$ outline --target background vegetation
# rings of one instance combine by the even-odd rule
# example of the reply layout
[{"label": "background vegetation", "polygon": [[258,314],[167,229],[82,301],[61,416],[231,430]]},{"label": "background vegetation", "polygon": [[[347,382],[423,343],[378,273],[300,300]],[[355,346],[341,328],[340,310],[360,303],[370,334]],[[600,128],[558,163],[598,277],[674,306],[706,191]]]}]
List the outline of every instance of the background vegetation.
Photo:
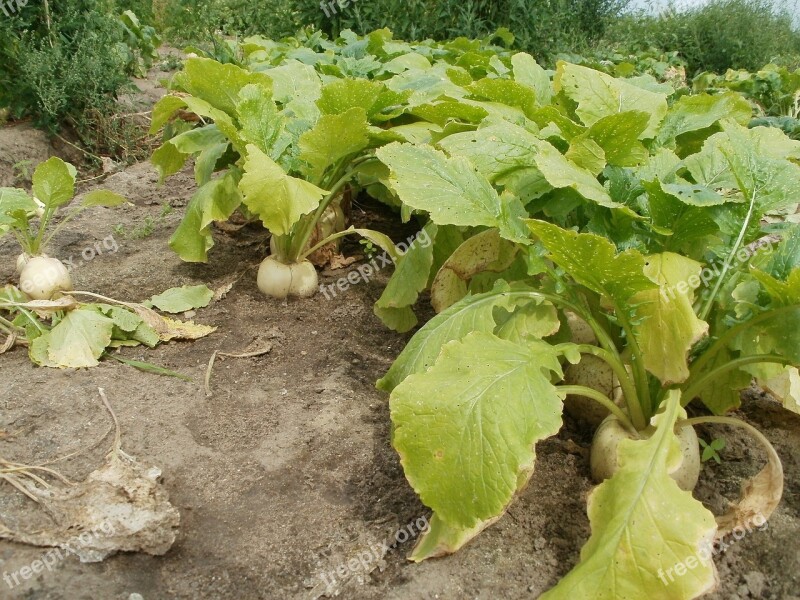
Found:
[{"label": "background vegetation", "polygon": [[[0,15],[0,109],[12,118],[27,118],[54,133],[67,124],[83,144],[96,152],[114,155],[128,152],[114,147],[118,138],[126,138],[125,125],[113,119],[117,97],[129,84],[129,76],[145,73],[157,30],[175,46],[193,44],[210,49],[217,57],[226,50],[222,37],[260,34],[274,39],[291,35],[303,27],[312,27],[334,37],[347,28],[361,34],[386,26],[402,39],[443,39],[461,36],[481,38],[505,27],[515,35],[514,48],[532,53],[541,63],[552,67],[560,54],[583,54],[596,61],[644,52],[649,57],[669,55],[668,64],[683,63],[690,78],[703,70],[724,73],[727,68],[758,69],[771,61],[793,69],[800,67],[800,34],[796,0],[712,0],[700,7],[679,10],[672,7],[657,14],[631,11],[630,0],[349,0],[348,6],[322,9],[319,0],[59,0],[55,2],[31,2],[11,16]],[[147,28],[134,34],[122,24],[121,15],[127,10],[133,11]]]}]

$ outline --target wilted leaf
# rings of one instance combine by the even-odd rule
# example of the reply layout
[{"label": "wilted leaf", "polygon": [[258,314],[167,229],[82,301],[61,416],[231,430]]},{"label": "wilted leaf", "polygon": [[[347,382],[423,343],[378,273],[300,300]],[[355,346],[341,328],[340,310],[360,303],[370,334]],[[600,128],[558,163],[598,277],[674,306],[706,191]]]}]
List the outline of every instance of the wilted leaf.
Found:
[{"label": "wilted leaf", "polygon": [[213,297],[213,291],[204,285],[198,285],[194,286],[183,286],[179,288],[172,288],[150,298],[146,305],[153,306],[162,311],[170,313],[179,313],[207,306]]}]

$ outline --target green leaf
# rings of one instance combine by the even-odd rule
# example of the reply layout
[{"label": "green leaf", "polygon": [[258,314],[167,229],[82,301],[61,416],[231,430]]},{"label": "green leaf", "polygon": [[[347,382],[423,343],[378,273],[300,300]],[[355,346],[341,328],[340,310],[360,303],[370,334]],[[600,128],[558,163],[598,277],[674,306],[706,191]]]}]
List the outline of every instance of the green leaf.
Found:
[{"label": "green leaf", "polygon": [[688,354],[693,346],[708,333],[709,324],[697,317],[693,309],[694,289],[686,282],[700,275],[702,268],[700,263],[678,254],[665,252],[647,257],[643,273],[660,288],[642,291],[632,297],[629,302],[635,306],[636,318],[633,328],[643,354],[645,368],[659,379],[664,387],[685,381],[689,377]]},{"label": "green leaf", "polygon": [[485,78],[469,86],[468,90],[475,96],[522,110],[527,116],[531,116],[536,109],[537,97],[534,90],[513,80],[492,78]]},{"label": "green leaf", "polygon": [[499,307],[510,311],[520,302],[526,302],[540,298],[534,290],[522,287],[511,288],[506,282],[500,282],[492,291],[482,294],[468,296],[437,315],[429,321],[415,334],[395,361],[387,373],[377,384],[378,389],[390,392],[411,374],[424,372],[433,365],[443,346],[448,342],[461,339],[469,333],[475,331],[489,333],[493,332],[497,324],[495,320],[495,308]]},{"label": "green leaf", "polygon": [[84,195],[81,204],[87,207],[97,206],[114,207],[121,205],[127,202],[127,198],[108,190],[93,190]]},{"label": "green leaf", "polygon": [[0,237],[4,234],[10,226],[18,221],[10,215],[15,212],[21,211],[27,214],[33,214],[37,207],[32,198],[23,189],[14,188],[0,187]]},{"label": "green leaf", "polygon": [[206,184],[210,181],[218,161],[224,154],[229,146],[227,140],[218,144],[205,149],[199,153],[195,159],[195,178],[197,186],[200,187]]},{"label": "green leaf", "polygon": [[524,209],[516,198],[501,198],[487,180],[475,172],[471,163],[463,157],[448,158],[442,153],[427,147],[393,143],[377,150],[378,158],[391,169],[390,185],[404,203],[412,208],[429,212],[433,221],[440,225],[478,226],[497,227],[504,238],[526,243],[528,239],[520,220],[525,214]]},{"label": "green leaf", "polygon": [[239,100],[236,106],[238,118],[241,128],[241,136],[243,140],[257,146],[261,151],[270,156],[273,160],[277,161],[290,145],[293,137],[286,131],[287,121],[286,117],[280,113],[270,94],[267,94],[261,86],[253,85],[246,85],[239,93]]},{"label": "green leaf", "polygon": [[96,366],[100,357],[111,342],[114,321],[91,308],[87,307],[68,312],[62,320],[47,334],[48,342],[48,357],[51,362],[60,367],[79,368]]},{"label": "green leaf", "polygon": [[516,53],[511,58],[514,80],[519,83],[533,89],[537,103],[542,106],[546,106],[551,103],[553,93],[550,79],[546,72],[535,60],[532,56],[526,53]]},{"label": "green leaf", "polygon": [[213,291],[204,285],[197,285],[193,286],[186,286],[171,288],[157,295],[151,297],[145,305],[154,307],[164,312],[176,314],[207,306],[210,302],[213,296]]},{"label": "green leaf", "polygon": [[481,173],[493,183],[497,183],[499,179],[521,170],[534,172],[542,177],[536,165],[535,158],[542,140],[525,128],[506,122],[481,127],[477,130],[453,134],[440,141],[439,145],[451,156],[463,156],[469,159]]},{"label": "green leaf", "polygon": [[410,113],[434,124],[444,127],[449,121],[454,120],[470,123],[479,123],[488,116],[487,110],[481,106],[477,106],[451,99],[443,99],[432,103],[421,104],[410,109]]},{"label": "green leaf", "polygon": [[701,152],[687,157],[685,163],[696,182],[717,189],[724,188],[739,189],[748,201],[753,200],[757,218],[766,213],[794,207],[798,204],[797,191],[800,187],[800,166],[788,160],[800,152],[800,142],[793,142],[778,129],[761,127],[748,129],[729,121],[722,123],[723,131],[710,137],[704,144]]},{"label": "green leaf", "polygon": [[[452,530],[472,530],[501,515],[532,474],[535,458],[534,443],[556,433],[561,425],[562,401],[550,380],[552,375],[561,376],[559,357],[553,347],[543,342],[518,345],[484,332],[473,332],[460,341],[453,341],[444,346],[436,364],[426,372],[410,376],[393,391],[390,401],[391,418],[394,426],[393,443],[399,454],[406,476],[425,504],[433,509],[437,517]],[[415,552],[413,559],[418,561],[441,552],[428,550],[425,556]]]},{"label": "green leaf", "polygon": [[142,317],[124,307],[120,306],[98,303],[99,304],[87,305],[93,307],[106,316],[110,317],[113,321],[115,326],[125,333],[131,333],[135,331],[143,321]]},{"label": "green leaf", "polygon": [[653,418],[655,430],[648,440],[624,440],[619,444],[617,473],[594,489],[589,496],[588,511],[592,534],[581,552],[581,561],[552,589],[541,596],[542,600],[616,600],[622,598],[652,598],[689,599],[698,597],[716,586],[717,576],[711,555],[716,527],[714,517],[690,492],[682,491],[669,474],[679,466],[682,459],[679,442],[673,428],[678,418],[686,418],[679,406],[680,393],[672,390],[665,401],[666,410]]},{"label": "green leaf", "polygon": [[169,142],[180,152],[188,155],[200,152],[227,140],[215,123],[192,129],[182,133],[170,139]]},{"label": "green leaf", "polygon": [[428,222],[422,231],[412,243],[408,250],[395,264],[395,270],[381,296],[375,304],[373,310],[375,314],[388,328],[401,332],[410,331],[417,323],[417,319],[411,307],[415,304],[420,293],[426,288],[433,263],[434,247],[438,229],[434,223]]},{"label": "green leaf", "polygon": [[589,127],[604,117],[629,111],[642,111],[648,114],[647,128],[641,134],[642,139],[656,137],[659,125],[667,113],[667,94],[657,93],[643,89],[624,80],[615,78],[590,68],[559,61],[554,79],[554,87],[556,91],[562,91],[577,104],[576,115]]},{"label": "green leaf", "polygon": [[549,183],[556,188],[566,188],[573,189],[585,198],[593,201],[602,206],[619,209],[635,217],[633,212],[623,205],[613,201],[607,191],[591,172],[578,166],[563,155],[553,146],[547,142],[540,142],[539,151],[535,160],[537,166]]},{"label": "green leaf", "polygon": [[685,133],[705,129],[724,119],[732,119],[745,126],[749,121],[752,114],[751,106],[744,97],[737,93],[729,91],[724,93],[712,96],[705,94],[689,95],[683,96],[670,107],[657,138],[659,144],[666,144],[674,140],[679,136]]},{"label": "green leaf", "polygon": [[269,77],[273,82],[273,96],[275,101],[289,106],[299,118],[307,118],[314,115],[314,111],[309,112],[308,104],[316,109],[315,101],[321,97],[322,84],[319,76],[313,66],[306,65],[296,60],[291,59],[279,66],[269,70]]},{"label": "green leaf", "polygon": [[674,251],[681,251],[688,254],[692,246],[699,242],[701,243],[701,252],[705,251],[706,244],[702,244],[703,240],[718,233],[720,228],[706,209],[690,205],[686,203],[673,194],[668,194],[663,188],[663,184],[657,180],[650,182],[643,182],[643,186],[647,192],[649,210],[653,228],[661,232],[669,231],[669,237],[662,242],[664,249]]},{"label": "green leaf", "polygon": [[184,70],[175,75],[174,84],[193,96],[204,101],[213,107],[231,116],[236,114],[236,105],[238,101],[240,90],[248,84],[257,84],[269,91],[272,87],[272,80],[266,74],[248,71],[232,64],[224,64],[211,59],[203,58],[191,58],[184,61]]},{"label": "green leaf", "polygon": [[190,201],[183,219],[169,240],[169,246],[186,262],[206,262],[209,249],[214,245],[210,227],[213,221],[226,221],[241,204],[242,198],[232,173],[228,173],[223,177],[209,181],[195,192]]},{"label": "green leaf", "polygon": [[526,224],[540,240],[549,253],[551,259],[568,273],[579,283],[598,293],[606,296],[617,302],[627,303],[634,294],[647,290],[658,290],[658,286],[645,275],[646,258],[636,250],[627,250],[618,254],[614,245],[603,237],[592,234],[580,234],[543,221],[528,219]]},{"label": "green leaf", "polygon": [[171,141],[167,141],[158,148],[151,156],[150,161],[156,168],[159,173],[159,184],[163,183],[166,178],[176,173],[182,169],[188,159],[188,155],[179,151]]},{"label": "green leaf", "polygon": [[549,303],[531,302],[518,307],[510,314],[505,322],[501,322],[501,318],[496,318],[499,323],[494,334],[503,339],[516,343],[523,344],[533,339],[540,339],[553,335],[559,331],[561,325],[556,307]]},{"label": "green leaf", "polygon": [[32,177],[33,195],[49,208],[55,208],[69,202],[74,196],[76,171],[73,166],[56,157],[52,157],[37,166]]},{"label": "green leaf", "polygon": [[466,94],[466,90],[452,81],[448,74],[449,65],[439,63],[431,68],[425,69],[411,69],[399,74],[384,82],[388,88],[398,92],[412,91],[408,102],[411,107],[432,102],[443,96],[454,98],[463,98]]},{"label": "green leaf", "polygon": [[323,114],[335,115],[343,113],[353,108],[358,107],[362,108],[368,116],[372,116],[372,108],[376,103],[384,87],[381,83],[363,79],[348,79],[335,80],[325,85],[321,91],[321,96],[317,101],[317,105]]},{"label": "green leaf", "polygon": [[595,122],[584,135],[595,142],[603,151],[608,164],[621,167],[632,167],[646,162],[649,157],[648,151],[639,141],[648,125],[649,119],[648,113],[636,110],[624,112],[603,117]]},{"label": "green leaf", "polygon": [[322,198],[327,192],[304,180],[289,176],[282,168],[254,145],[247,145],[247,159],[244,165],[244,174],[239,184],[247,208],[261,219],[265,227],[276,235],[286,235],[290,233],[293,225],[304,215],[314,211]]},{"label": "green leaf", "polygon": [[334,164],[341,159],[361,151],[368,146],[367,128],[368,124],[366,113],[363,108],[356,107],[338,115],[323,115],[312,129],[304,133],[300,138],[299,143],[300,153],[299,158],[307,162],[312,168],[307,172],[310,178],[319,181],[327,168]]},{"label": "green leaf", "polygon": [[161,98],[155,105],[152,111],[151,118],[151,125],[149,133],[154,136],[172,117],[178,111],[186,106],[186,102],[180,97],[172,95],[168,95]]}]

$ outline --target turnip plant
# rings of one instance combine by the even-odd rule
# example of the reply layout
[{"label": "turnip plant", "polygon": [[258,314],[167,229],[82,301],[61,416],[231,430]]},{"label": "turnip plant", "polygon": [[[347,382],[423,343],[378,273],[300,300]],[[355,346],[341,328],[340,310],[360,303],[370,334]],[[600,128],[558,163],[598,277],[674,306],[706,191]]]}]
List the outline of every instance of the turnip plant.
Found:
[{"label": "turnip plant", "polygon": [[[735,95],[685,97],[670,105],[662,88],[632,83],[561,62],[553,80],[553,104],[531,109],[529,122],[490,121],[439,139],[437,148],[395,143],[376,151],[390,171],[389,184],[406,206],[429,213],[434,248],[409,252],[397,265],[413,297],[429,283],[436,316],[419,329],[377,386],[390,393],[393,440],[409,482],[433,513],[431,527],[409,557],[415,562],[455,552],[502,516],[534,472],[536,442],[558,432],[566,396],[592,400],[606,416],[595,434],[589,467],[598,484],[587,502],[592,532],[577,566],[544,598],[693,598],[714,588],[717,578],[713,562],[707,559],[681,577],[659,577],[737,527],[771,515],[780,500],[784,483],[780,461],[766,438],[748,423],[728,416],[753,378],[793,412],[800,412],[800,230],[794,217],[800,188],[800,145],[775,128],[745,128],[750,112]],[[692,496],[701,465],[695,425],[722,424],[743,428],[766,450],[769,464],[745,485],[742,498],[724,515],[716,517]],[[462,239],[443,261],[429,258],[452,241],[438,239],[455,228]],[[404,289],[403,279],[392,280],[386,290]]]},{"label": "turnip plant", "polygon": [[[33,173],[33,196],[19,188],[0,188],[0,235],[11,233],[16,239],[22,251],[16,262],[16,269],[20,279],[20,288],[33,300],[49,300],[55,293],[72,290],[72,282],[69,271],[62,261],[46,255],[45,251],[55,234],[67,223],[88,208],[95,206],[116,206],[125,202],[125,198],[106,190],[95,190],[86,194],[78,205],[69,208],[75,193],[76,168],[55,156],[39,164]],[[66,211],[65,216],[53,227],[53,220],[60,211]]]},{"label": "turnip plant", "polygon": [[385,121],[392,116],[391,107],[403,98],[379,83],[365,80],[338,80],[325,85],[314,69],[296,61],[261,73],[205,58],[190,58],[173,82],[174,94],[164,97],[154,109],[152,128],[154,134],[180,110],[189,110],[204,124],[167,140],[151,158],[164,178],[180,169],[191,154],[195,156],[195,175],[199,188],[192,199],[183,220],[169,244],[186,261],[205,262],[213,241],[210,229],[211,222],[227,220],[237,209],[261,222],[271,233],[271,254],[260,265],[257,284],[263,293],[276,298],[313,295],[318,289],[316,269],[306,258],[318,249],[348,233],[357,233],[395,255],[390,238],[373,231],[351,229],[344,231],[340,205],[346,188],[356,184],[356,177],[375,164],[374,147],[403,136],[390,136],[370,123]]}]

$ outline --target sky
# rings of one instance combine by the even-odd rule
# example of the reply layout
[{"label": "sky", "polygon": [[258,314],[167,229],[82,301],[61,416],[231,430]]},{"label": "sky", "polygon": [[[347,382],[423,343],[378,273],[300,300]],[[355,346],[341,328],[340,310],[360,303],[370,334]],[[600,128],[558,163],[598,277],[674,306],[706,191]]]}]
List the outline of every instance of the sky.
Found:
[{"label": "sky", "polygon": [[[649,8],[656,13],[671,3],[678,7],[690,7],[699,6],[704,4],[709,0],[673,0],[673,3],[668,0],[632,0],[630,4],[631,9]],[[790,8],[790,11],[794,13],[796,23],[800,26],[800,0],[775,0],[775,5]]]},{"label": "sky", "polygon": [[[656,10],[663,8],[669,4],[669,0],[632,0],[631,7],[636,8],[646,8],[651,5]],[[708,0],[676,0],[674,3],[678,6],[685,6],[690,7],[704,4]],[[794,0],[785,0],[786,5],[791,5]],[[776,2],[777,5],[780,2]]]}]

